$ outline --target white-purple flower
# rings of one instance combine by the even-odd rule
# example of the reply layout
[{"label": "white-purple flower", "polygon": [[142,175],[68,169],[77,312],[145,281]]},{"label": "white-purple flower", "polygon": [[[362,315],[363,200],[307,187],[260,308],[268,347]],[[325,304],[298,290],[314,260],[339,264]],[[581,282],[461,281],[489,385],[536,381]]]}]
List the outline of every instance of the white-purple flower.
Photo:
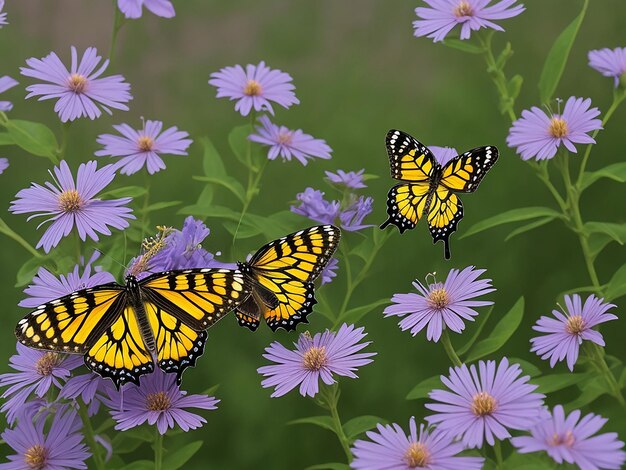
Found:
[{"label": "white-purple flower", "polygon": [[332,150],[324,140],[315,138],[299,129],[297,130],[291,130],[284,126],[280,126],[273,124],[267,116],[264,115],[259,118],[261,125],[256,127],[256,133],[251,134],[248,138],[253,141],[270,147],[268,153],[268,159],[273,160],[279,156],[285,161],[291,161],[292,157],[296,159],[306,166],[309,159],[317,158],[326,159],[330,159]]},{"label": "white-purple flower", "polygon": [[114,386],[110,380],[104,379],[100,375],[90,372],[70,377],[61,390],[59,394],[60,399],[78,400],[79,397],[84,404],[88,405],[88,416],[94,416],[98,411],[101,403],[106,401],[108,392],[112,392]]},{"label": "white-purple flower", "polygon": [[[0,79],[0,93],[3,93],[8,90],[18,85],[18,82],[9,76],[2,76]],[[7,112],[11,110],[13,106],[12,102],[8,101],[0,101],[0,111]]]},{"label": "white-purple flower", "polygon": [[600,114],[599,108],[591,107],[591,100],[582,98],[570,97],[566,102],[562,113],[548,115],[544,111],[537,107],[522,111],[522,117],[515,121],[510,129],[507,138],[508,147],[515,148],[524,161],[533,158],[537,160],[552,159],[556,154],[562,144],[569,152],[578,153],[574,144],[590,144],[596,142],[588,133],[602,128],[602,120],[596,119]]},{"label": "white-purple flower", "polygon": [[307,333],[300,334],[295,350],[290,350],[278,342],[273,342],[265,351],[263,357],[277,364],[260,367],[257,371],[266,378],[261,383],[264,388],[275,387],[271,397],[280,397],[299,386],[300,395],[313,397],[318,393],[320,378],[327,386],[336,383],[333,374],[357,379],[355,372],[357,368],[372,362],[370,358],[377,353],[358,353],[371,342],[361,342],[367,335],[362,327],[357,329],[352,325],[343,324],[337,333],[327,330],[322,333],[317,333],[312,337]]},{"label": "white-purple flower", "polygon": [[449,368],[449,377],[441,376],[441,380],[449,390],[432,390],[428,396],[437,402],[424,405],[436,413],[425,418],[429,423],[436,425],[439,430],[449,432],[454,437],[459,437],[464,445],[469,448],[481,448],[484,440],[490,445],[494,445],[496,439],[501,440],[511,437],[508,429],[521,430],[528,430],[547,415],[543,405],[544,395],[532,392],[538,387],[528,383],[529,376],[521,376],[522,370],[518,363],[510,365],[507,358],[503,358],[498,365],[493,361],[479,361],[477,369],[475,365]]},{"label": "white-purple flower", "polygon": [[360,196],[351,203],[350,205],[340,212],[339,217],[341,228],[347,231],[355,231],[374,226],[371,224],[363,224],[363,219],[373,211],[373,198],[371,197]]},{"label": "white-purple flower", "polygon": [[419,19],[413,22],[415,36],[432,38],[434,42],[442,41],[451,30],[458,25],[461,25],[460,40],[470,39],[471,31],[476,31],[482,28],[489,28],[499,31],[505,30],[493,21],[515,17],[523,12],[526,8],[521,4],[515,5],[517,0],[502,0],[492,5],[492,0],[423,0],[429,7],[417,7],[415,12]]},{"label": "white-purple flower", "polygon": [[[622,48],[618,47],[614,49],[610,49],[606,48],[598,50],[593,50],[588,53],[589,66],[600,72],[604,76],[614,78],[614,86],[618,87],[620,83],[620,80],[626,80],[626,47]],[[626,81],[624,83],[626,86]]]},{"label": "white-purple flower", "polygon": [[322,271],[320,276],[321,280],[321,285],[323,285],[331,282],[337,275],[336,271],[337,271],[339,267],[339,263],[338,259],[333,257],[328,262]]},{"label": "white-purple flower", "polygon": [[593,295],[589,296],[583,305],[580,295],[576,294],[572,296],[566,295],[565,300],[566,309],[563,313],[556,309],[551,312],[555,318],[542,316],[533,327],[533,330],[546,334],[531,339],[532,346],[531,351],[537,353],[543,360],[550,359],[550,366],[554,367],[557,362],[566,359],[568,368],[572,371],[578,358],[580,346],[585,339],[601,346],[605,346],[602,334],[592,328],[602,323],[617,319],[617,316],[607,312],[616,305],[605,303],[603,298],[599,299]]},{"label": "white-purple flower", "polygon": [[102,109],[111,115],[111,108],[126,111],[130,108],[125,104],[131,100],[130,87],[122,75],[115,75],[107,77],[101,77],[110,62],[106,59],[100,66],[101,58],[94,47],[87,48],[79,63],[76,47],[71,47],[71,66],[69,71],[56,54],[52,52],[42,59],[31,58],[26,61],[28,67],[20,67],[21,74],[30,77],[46,82],[29,86],[25,89],[30,92],[25,98],[40,96],[39,100],[58,99],[54,108],[62,122],[72,121],[81,117],[88,117],[93,120],[99,117]]},{"label": "white-purple flower", "polygon": [[5,0],[0,0],[0,30],[3,26],[8,24],[7,17],[7,13],[3,11],[5,3]]},{"label": "white-purple flower", "polygon": [[51,222],[36,247],[43,247],[46,254],[76,227],[81,240],[85,241],[87,236],[95,241],[99,240],[98,234],[111,235],[110,227],[123,229],[129,226],[127,219],[134,219],[131,209],[124,206],[130,202],[131,198],[104,200],[96,198],[97,193],[111,183],[115,176],[115,169],[112,164],[98,169],[95,160],[80,165],[77,174],[76,183],[66,161],[61,161],[59,167],[54,167],[53,183],[46,182],[44,187],[33,182],[29,188],[20,190],[11,204],[10,211],[17,214],[32,213],[28,220],[41,216],[48,217],[40,225]]},{"label": "white-purple flower", "polygon": [[0,174],[4,173],[4,172],[9,166],[9,162],[7,158],[0,158]]},{"label": "white-purple flower", "polygon": [[459,155],[456,149],[451,147],[429,146],[428,148],[430,149],[438,163],[443,167],[451,160]]},{"label": "white-purple flower", "polygon": [[339,170],[335,173],[328,171],[326,171],[327,180],[331,183],[340,186],[351,189],[358,189],[366,187],[363,176],[365,170],[361,169],[360,171],[356,172],[352,171],[346,172],[342,170]]},{"label": "white-purple flower", "polygon": [[301,193],[297,194],[296,198],[299,202],[299,206],[291,206],[291,211],[297,214],[302,215],[322,224],[332,224],[339,217],[340,209],[340,201],[334,201],[330,202],[324,199],[324,192],[308,187]]},{"label": "white-purple flower", "polygon": [[227,97],[231,100],[236,100],[235,111],[240,112],[242,116],[247,116],[253,108],[256,112],[265,111],[274,114],[270,101],[287,108],[294,104],[300,104],[294,93],[295,87],[292,82],[292,77],[288,74],[279,70],[272,70],[262,61],[257,65],[248,64],[245,69],[240,65],[226,67],[210,75],[209,85],[217,87],[217,98]]},{"label": "white-purple flower", "polygon": [[418,433],[415,417],[411,417],[409,424],[410,434],[406,434],[398,424],[386,425],[377,424],[377,431],[370,431],[366,433],[370,441],[362,440],[356,440],[351,450],[355,458],[350,465],[352,469],[363,470],[409,470],[420,468],[431,470],[481,470],[485,459],[481,457],[458,456],[464,449],[463,444],[453,439],[451,434],[434,429],[429,431],[424,424],[420,424],[420,428]]},{"label": "white-purple flower", "polygon": [[527,453],[544,451],[559,464],[565,462],[576,465],[582,470],[621,469],[626,461],[626,453],[622,449],[625,443],[618,439],[618,434],[614,432],[600,434],[596,434],[608,420],[592,413],[588,414],[583,417],[580,410],[575,410],[566,416],[562,405],[557,405],[553,410],[551,417],[530,429],[531,436],[512,437],[511,441],[519,453]]},{"label": "white-purple flower", "polygon": [[398,324],[403,331],[408,330],[414,336],[426,327],[426,340],[438,342],[445,327],[459,334],[464,330],[465,326],[464,320],[471,321],[479,314],[475,308],[494,304],[490,301],[474,300],[478,297],[495,291],[491,283],[491,279],[478,279],[486,270],[477,269],[473,266],[468,266],[461,271],[453,268],[448,274],[444,283],[436,282],[426,285],[416,280],[412,283],[419,293],[394,294],[391,300],[394,304],[386,307],[384,311],[385,317],[393,316],[404,317]]},{"label": "white-purple flower", "polygon": [[122,135],[103,134],[99,136],[96,141],[105,147],[95,152],[95,156],[121,157],[115,164],[121,173],[129,175],[140,171],[145,165],[149,174],[153,174],[167,167],[161,158],[160,154],[177,155],[188,155],[186,150],[192,142],[187,132],[179,131],[177,127],[171,127],[162,132],[163,125],[161,121],[146,120],[142,129],[136,130],[126,124],[112,126]]},{"label": "white-purple flower", "polygon": [[142,17],[142,7],[144,7],[155,15],[165,18],[171,18],[175,16],[175,12],[173,4],[168,0],[117,0],[118,7],[127,19],[136,19]]}]

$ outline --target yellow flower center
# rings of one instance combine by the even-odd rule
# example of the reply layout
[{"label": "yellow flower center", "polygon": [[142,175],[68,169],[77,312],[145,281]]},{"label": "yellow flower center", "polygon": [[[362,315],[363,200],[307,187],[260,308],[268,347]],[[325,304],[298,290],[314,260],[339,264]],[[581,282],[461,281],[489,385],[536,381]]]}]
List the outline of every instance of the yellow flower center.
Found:
[{"label": "yellow flower center", "polygon": [[463,0],[458,3],[458,4],[454,9],[453,11],[455,16],[458,17],[462,17],[471,16],[474,14],[473,9],[471,5],[468,1]]},{"label": "yellow flower center", "polygon": [[28,469],[37,470],[41,470],[45,468],[46,464],[47,453],[45,447],[37,444],[29,448],[24,454],[24,461]]},{"label": "yellow flower center", "polygon": [[417,468],[426,467],[430,462],[430,454],[426,446],[419,442],[411,443],[404,455],[404,458],[407,463],[408,467],[413,468]]},{"label": "yellow flower center", "polygon": [[248,80],[244,88],[244,94],[248,96],[257,96],[261,95],[262,91],[262,87],[260,83],[255,80],[251,79],[249,80]]},{"label": "yellow flower center", "polygon": [[47,376],[51,375],[54,368],[58,365],[59,361],[59,354],[52,352],[46,352],[36,363],[35,368],[38,374],[43,376]]},{"label": "yellow flower center", "polygon": [[159,391],[159,392],[147,394],[146,401],[147,399],[147,409],[151,411],[163,411],[168,410],[171,406],[171,401],[167,394],[163,391]]},{"label": "yellow flower center", "polygon": [[568,317],[566,324],[566,330],[569,334],[576,335],[580,334],[585,328],[585,324],[583,319],[581,315],[576,315]]},{"label": "yellow flower center", "polygon": [[83,201],[77,190],[73,189],[62,192],[58,197],[59,205],[61,210],[65,212],[73,212],[77,211],[81,208]]},{"label": "yellow flower center", "polygon": [[450,303],[450,299],[448,294],[446,290],[442,287],[437,289],[433,289],[428,296],[428,300],[432,307],[436,309],[441,309],[445,307]]},{"label": "yellow flower center", "polygon": [[563,435],[556,433],[554,433],[551,440],[548,441],[548,444],[552,446],[560,446],[562,445],[571,448],[575,442],[575,438],[572,431],[568,431]]},{"label": "yellow flower center", "polygon": [[278,140],[279,144],[290,144],[292,141],[292,133],[290,132],[283,132],[278,135]]},{"label": "yellow flower center", "polygon": [[82,75],[74,73],[69,77],[68,81],[68,85],[70,89],[74,92],[79,94],[84,92],[87,86],[88,82],[87,78]]},{"label": "yellow flower center", "polygon": [[493,396],[486,392],[481,392],[473,396],[473,402],[472,400],[471,410],[476,416],[483,417],[492,413],[497,409],[497,401]]},{"label": "yellow flower center", "polygon": [[128,274],[135,276],[147,270],[150,259],[154,257],[158,253],[167,245],[166,238],[173,230],[171,227],[157,226],[159,233],[153,238],[145,238],[142,243],[143,252],[128,270]]},{"label": "yellow flower center", "polygon": [[312,347],[304,353],[303,358],[303,367],[310,371],[319,371],[327,362],[327,356],[326,349],[323,345],[322,347]]},{"label": "yellow flower center", "polygon": [[154,141],[151,137],[143,135],[141,136],[140,136],[137,142],[138,144],[139,150],[143,152],[147,152],[152,150],[154,146]]},{"label": "yellow flower center", "polygon": [[556,138],[562,138],[568,134],[568,127],[566,121],[560,117],[553,116],[551,120],[548,131],[550,135]]}]

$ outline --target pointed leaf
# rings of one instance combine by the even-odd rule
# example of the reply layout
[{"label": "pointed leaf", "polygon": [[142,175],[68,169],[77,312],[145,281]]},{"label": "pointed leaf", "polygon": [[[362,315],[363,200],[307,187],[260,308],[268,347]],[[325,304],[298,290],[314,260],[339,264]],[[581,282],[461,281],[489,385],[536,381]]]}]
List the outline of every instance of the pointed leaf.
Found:
[{"label": "pointed leaf", "polygon": [[227,173],[219,153],[216,149],[211,141],[208,137],[201,137],[200,142],[204,149],[203,160],[203,168],[205,176],[217,177],[226,176]]},{"label": "pointed leaf", "polygon": [[523,77],[519,74],[512,77],[507,84],[507,88],[508,94],[510,99],[514,100],[518,97],[522,87],[523,83]]},{"label": "pointed leaf", "polygon": [[586,379],[590,378],[590,374],[578,373],[566,373],[562,374],[552,374],[539,377],[533,379],[532,383],[539,386],[537,392],[546,394],[561,390],[581,382]]},{"label": "pointed leaf", "polygon": [[240,214],[227,207],[216,205],[199,205],[195,205],[187,206],[179,210],[178,213],[185,215],[193,215],[203,217],[222,218],[232,220],[238,222],[240,218]]},{"label": "pointed leaf", "polygon": [[626,241],[626,224],[607,223],[601,222],[589,222],[584,225],[584,229],[588,234],[597,233],[603,233],[609,236],[613,240],[617,242],[622,246]]},{"label": "pointed leaf", "polygon": [[196,441],[190,443],[175,451],[167,453],[163,461],[163,469],[176,470],[183,467],[198,451],[202,447],[203,441]]},{"label": "pointed leaf", "polygon": [[251,149],[251,143],[248,139],[248,136],[253,133],[253,127],[249,124],[236,127],[229,133],[228,139],[231,150],[238,160],[248,168],[253,168],[254,166],[251,157],[249,160],[249,149]]},{"label": "pointed leaf", "polygon": [[493,304],[483,313],[481,313],[475,321],[476,326],[471,338],[461,347],[456,350],[458,355],[463,355],[472,347],[475,342],[479,337],[491,314],[493,310]]},{"label": "pointed leaf", "polygon": [[443,44],[451,48],[474,54],[481,54],[484,52],[484,48],[480,46],[475,45],[471,43],[467,40],[462,40],[451,38],[443,40]]},{"label": "pointed leaf", "polygon": [[541,370],[533,364],[525,360],[513,357],[510,357],[509,360],[510,364],[516,363],[520,365],[524,373],[529,376],[533,377],[541,375]]},{"label": "pointed leaf", "polygon": [[152,204],[147,207],[143,211],[147,212],[151,212],[179,205],[183,202],[180,201],[163,201],[165,202],[160,202]]},{"label": "pointed leaf", "polygon": [[379,424],[386,424],[387,421],[379,417],[370,415],[364,415],[352,419],[347,422],[343,425],[344,431],[346,435],[351,441],[359,435],[374,428]]},{"label": "pointed leaf", "polygon": [[11,120],[6,123],[6,128],[14,143],[32,155],[49,158],[54,163],[58,163],[57,153],[59,147],[55,135],[48,127],[41,123],[22,120]]},{"label": "pointed leaf", "polygon": [[605,292],[606,293],[605,298],[607,301],[611,301],[622,296],[626,295],[626,263],[615,273],[607,285]]},{"label": "pointed leaf", "polygon": [[2,132],[4,133],[0,133],[0,146],[13,145],[15,144],[14,140],[8,132]]},{"label": "pointed leaf", "polygon": [[242,204],[245,204],[246,195],[246,191],[242,185],[235,178],[225,175],[220,176],[194,176],[193,179],[200,181],[207,182],[225,187],[227,189],[236,197],[237,197]]},{"label": "pointed leaf", "polygon": [[137,186],[126,186],[119,188],[113,189],[100,194],[100,198],[120,198],[127,197],[136,198],[145,195],[147,191],[146,187]]},{"label": "pointed leaf", "polygon": [[329,416],[314,416],[310,417],[294,420],[290,421],[286,424],[292,425],[299,424],[312,424],[323,428],[331,431],[334,433],[335,431],[333,419]]},{"label": "pointed leaf", "polygon": [[382,299],[370,304],[353,308],[345,312],[343,316],[338,322],[353,324],[358,322],[367,314],[373,310],[377,308],[390,303],[389,299]]},{"label": "pointed leaf", "polygon": [[586,172],[583,177],[582,188],[583,190],[602,178],[607,178],[622,183],[626,182],[626,162],[621,162],[610,165],[593,172]]},{"label": "pointed leaf", "polygon": [[562,215],[558,212],[552,209],[545,207],[528,207],[526,208],[514,209],[483,220],[474,225],[467,230],[461,238],[464,238],[483,231],[500,225],[538,218],[550,217],[555,218],[562,218]]},{"label": "pointed leaf", "polygon": [[440,389],[442,385],[441,379],[439,375],[428,378],[422,381],[412,389],[409,393],[406,398],[408,400],[428,398],[428,394],[435,389]]},{"label": "pointed leaf", "polygon": [[521,226],[510,232],[509,235],[505,238],[505,242],[511,239],[520,234],[533,230],[546,224],[554,220],[557,217],[548,217],[542,218],[537,220]]}]

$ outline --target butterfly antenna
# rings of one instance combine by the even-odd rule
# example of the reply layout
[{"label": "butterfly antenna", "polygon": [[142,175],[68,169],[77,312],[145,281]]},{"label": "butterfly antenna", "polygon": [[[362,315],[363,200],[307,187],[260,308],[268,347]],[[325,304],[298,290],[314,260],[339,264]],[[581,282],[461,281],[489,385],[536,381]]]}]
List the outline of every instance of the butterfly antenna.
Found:
[{"label": "butterfly antenna", "polygon": [[103,257],[107,257],[120,266],[126,271],[127,267],[128,266],[120,262],[116,259],[110,255],[97,248],[94,248],[94,250],[100,253]]},{"label": "butterfly antenna", "polygon": [[426,284],[429,284],[428,280],[430,276],[431,278],[432,276],[433,284],[436,284],[436,272],[430,272],[432,273],[428,273],[425,277]]}]

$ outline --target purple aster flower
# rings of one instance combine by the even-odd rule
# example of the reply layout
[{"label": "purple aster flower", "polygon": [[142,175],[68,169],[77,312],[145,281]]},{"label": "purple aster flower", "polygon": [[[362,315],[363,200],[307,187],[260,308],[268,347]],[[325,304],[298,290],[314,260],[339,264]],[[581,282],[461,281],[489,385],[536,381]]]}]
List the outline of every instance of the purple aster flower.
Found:
[{"label": "purple aster flower", "polygon": [[110,164],[98,170],[95,160],[80,165],[75,184],[73,176],[66,162],[62,160],[59,166],[54,168],[54,184],[46,181],[45,186],[32,183],[30,188],[19,191],[9,210],[15,214],[33,213],[28,220],[40,216],[50,217],[42,223],[52,222],[43,235],[36,247],[43,247],[46,253],[60,242],[62,237],[67,236],[75,225],[81,240],[85,241],[87,236],[95,241],[99,240],[98,233],[110,235],[109,225],[120,230],[129,226],[127,219],[134,219],[131,209],[124,206],[133,199],[125,198],[110,200],[95,199],[96,194],[112,182],[115,176],[115,168]]},{"label": "purple aster flower", "polygon": [[330,202],[324,199],[324,193],[309,187],[303,192],[296,195],[296,197],[300,204],[299,206],[291,206],[291,211],[295,213],[309,218],[314,221],[324,224],[332,224],[339,217],[340,209],[340,205],[339,201],[334,201]]},{"label": "purple aster flower", "polygon": [[570,97],[566,103],[562,114],[555,114],[548,116],[544,111],[537,107],[533,107],[529,110],[523,110],[521,118],[515,121],[509,131],[507,141],[508,147],[515,148],[524,161],[533,158],[539,160],[550,159],[555,156],[559,147],[563,144],[569,152],[577,153],[575,143],[586,144],[595,143],[595,140],[587,134],[592,131],[602,129],[602,121],[596,118],[601,112],[596,108],[590,108],[591,100],[582,98]]},{"label": "purple aster flower", "polygon": [[588,340],[601,346],[605,346],[602,334],[592,328],[597,325],[612,320],[616,320],[617,316],[606,312],[616,305],[606,303],[592,295],[588,297],[583,306],[581,297],[576,294],[572,296],[565,295],[566,308],[564,313],[557,310],[551,311],[555,318],[542,316],[533,327],[533,330],[548,334],[540,336],[531,339],[532,347],[530,352],[536,352],[543,360],[550,358],[550,366],[554,367],[557,362],[566,359],[568,368],[572,371],[577,360],[580,346],[584,340]]},{"label": "purple aster flower", "polygon": [[543,403],[544,394],[532,393],[538,386],[528,383],[529,376],[520,377],[522,370],[518,363],[510,365],[507,358],[503,358],[497,366],[495,361],[479,361],[477,370],[476,365],[449,368],[449,377],[441,376],[441,380],[450,390],[432,390],[428,396],[437,402],[424,405],[437,413],[425,418],[431,424],[437,425],[437,429],[448,432],[454,437],[462,437],[462,443],[469,448],[481,448],[485,439],[489,445],[494,445],[496,439],[501,440],[511,437],[507,429],[528,430],[546,415]]},{"label": "purple aster flower", "polygon": [[186,410],[186,408],[196,408],[210,410],[217,409],[218,398],[201,395],[188,395],[176,385],[176,377],[172,374],[167,374],[158,369],[153,373],[148,375],[143,378],[140,386],[129,384],[120,391],[110,388],[108,404],[112,416],[117,422],[115,429],[124,431],[140,425],[146,422],[151,425],[156,425],[160,434],[164,434],[170,428],[174,428],[177,424],[184,432],[201,427],[207,421],[202,417]]},{"label": "purple aster flower", "polygon": [[614,86],[618,87],[621,79],[626,81],[626,48],[619,48],[611,49],[606,48],[598,50],[593,50],[588,53],[589,66],[600,72],[604,76],[614,78]]},{"label": "purple aster flower", "polygon": [[363,224],[363,219],[372,212],[373,198],[361,196],[339,214],[339,217],[341,228],[347,231],[355,231],[374,226],[370,224]]},{"label": "purple aster flower", "polygon": [[[32,283],[23,291],[28,297],[22,300],[18,305],[24,307],[33,308],[45,303],[73,292],[77,290],[116,281],[113,275],[105,271],[101,271],[101,267],[92,265],[100,257],[100,252],[95,251],[86,265],[83,258],[80,265],[75,265],[74,270],[66,275],[61,275],[57,278],[51,272],[44,268],[40,267],[37,274],[33,279]],[[80,268],[84,268],[81,275]]]},{"label": "purple aster flower", "polygon": [[104,149],[95,152],[95,156],[121,157],[116,164],[121,173],[130,175],[140,170],[145,165],[150,175],[166,168],[159,154],[180,155],[188,155],[186,150],[192,142],[187,132],[179,131],[177,127],[172,127],[162,132],[163,122],[147,120],[141,130],[136,130],[125,124],[112,126],[123,136],[107,134],[100,135],[97,139],[98,144],[104,145]]},{"label": "purple aster flower", "polygon": [[312,337],[307,332],[300,335],[298,342],[293,344],[297,350],[290,350],[277,342],[273,342],[266,350],[265,358],[277,364],[260,367],[257,371],[266,378],[261,383],[264,388],[275,387],[272,397],[281,397],[299,385],[300,395],[314,397],[319,392],[319,378],[327,385],[333,385],[335,381],[332,374],[353,378],[357,378],[355,372],[357,368],[372,362],[371,357],[377,353],[357,353],[371,343],[369,342],[360,343],[365,337],[364,328],[356,328],[352,325],[343,324],[337,333],[327,330]]},{"label": "purple aster flower", "polygon": [[429,432],[422,423],[418,434],[415,418],[411,417],[409,422],[410,434],[406,435],[402,428],[398,424],[386,425],[377,424],[377,431],[367,431],[367,436],[372,442],[364,440],[355,441],[352,451],[354,458],[350,466],[355,469],[366,470],[409,470],[417,468],[423,468],[431,470],[454,470],[458,469],[473,470],[481,470],[485,459],[481,457],[465,457],[456,455],[464,451],[464,447],[459,441],[455,442],[450,434],[435,429]]},{"label": "purple aster flower", "polygon": [[270,100],[286,108],[299,103],[293,91],[295,87],[292,83],[292,76],[279,70],[272,70],[262,61],[257,65],[247,65],[245,69],[240,65],[226,67],[210,75],[209,85],[217,87],[217,98],[227,97],[231,100],[237,100],[234,110],[240,112],[242,116],[247,116],[253,108],[256,112],[267,111],[273,115],[274,113]]},{"label": "purple aster flower", "polygon": [[384,311],[385,317],[394,316],[405,317],[398,324],[403,331],[409,329],[414,336],[427,326],[426,336],[428,340],[438,342],[445,327],[457,333],[461,333],[465,327],[464,320],[474,321],[474,317],[479,314],[474,308],[494,304],[490,301],[479,301],[473,299],[494,291],[490,279],[478,279],[486,270],[477,269],[473,266],[469,266],[460,271],[453,268],[448,274],[445,282],[425,285],[416,280],[412,283],[419,293],[394,294],[391,300],[395,304],[386,307]]},{"label": "purple aster flower", "polygon": [[108,392],[112,391],[113,387],[111,381],[104,379],[96,374],[90,372],[88,373],[74,376],[68,379],[59,394],[59,398],[64,399],[77,400],[79,396],[83,403],[88,405],[88,416],[94,416],[98,411],[101,403],[105,401],[107,396]]},{"label": "purple aster flower", "polygon": [[339,267],[339,262],[337,258],[331,258],[321,273],[321,285],[323,285],[331,282],[337,275],[336,271]]},{"label": "purple aster flower", "polygon": [[330,159],[332,150],[323,139],[316,139],[298,129],[294,131],[290,130],[284,126],[278,126],[272,123],[267,116],[263,115],[259,119],[261,126],[256,126],[256,133],[249,136],[249,140],[269,146],[268,159],[273,160],[280,155],[284,161],[290,161],[294,157],[306,166],[309,159],[317,158],[326,159]]},{"label": "purple aster flower", "polygon": [[356,172],[352,171],[348,172],[344,172],[343,170],[337,170],[337,173],[333,173],[329,171],[325,171],[328,181],[332,183],[346,188],[355,189],[365,188],[366,186],[364,183],[363,175],[365,170],[361,169],[360,171]]},{"label": "purple aster flower", "polygon": [[173,4],[168,0],[117,0],[118,7],[127,19],[136,19],[142,17],[142,7],[144,7],[154,14],[164,18],[171,18],[175,16],[175,12]]},{"label": "purple aster flower", "polygon": [[70,375],[70,371],[80,366],[83,362],[83,357],[74,355],[66,355],[53,352],[31,349],[17,342],[17,354],[10,357],[10,365],[16,372],[0,374],[0,387],[8,387],[1,396],[6,399],[0,410],[6,413],[9,422],[14,421],[17,412],[24,404],[33,392],[38,397],[44,397],[51,387],[61,388],[64,382]]},{"label": "purple aster flower", "polygon": [[53,415],[47,435],[44,431],[47,413],[37,417],[34,422],[30,420],[21,420],[14,429],[8,429],[3,432],[1,437],[17,454],[7,456],[10,463],[0,464],[1,468],[8,470],[23,470],[27,469],[38,470],[87,469],[86,461],[91,455],[83,441],[83,437],[80,431],[82,424],[76,412],[70,407]]},{"label": "purple aster flower", "polygon": [[0,158],[0,174],[1,174],[9,167],[9,163],[8,159],[4,158]]},{"label": "purple aster flower", "polygon": [[431,146],[427,148],[429,148],[437,161],[441,166],[445,166],[449,161],[458,156],[458,152],[455,148],[447,147]]},{"label": "purple aster flower", "polygon": [[470,38],[471,31],[476,31],[482,28],[491,28],[500,32],[505,30],[491,20],[509,19],[520,14],[525,10],[523,4],[515,5],[516,0],[503,0],[493,5],[489,6],[492,0],[423,0],[430,7],[418,7],[415,11],[419,19],[413,22],[415,36],[432,38],[434,42],[442,41],[455,26],[461,25],[460,39],[464,40]]},{"label": "purple aster flower", "polygon": [[[18,85],[18,82],[12,78],[8,76],[2,76],[0,79],[0,94]],[[11,110],[13,106],[12,102],[6,101],[0,101],[0,111],[7,112]]]},{"label": "purple aster flower", "polygon": [[121,75],[99,78],[108,66],[109,61],[105,60],[101,66],[96,70],[102,58],[97,55],[97,51],[94,47],[87,48],[79,64],[76,48],[71,47],[71,67],[69,71],[54,52],[41,59],[31,58],[26,61],[28,67],[20,67],[21,75],[41,80],[47,83],[28,86],[26,90],[30,92],[26,98],[40,96],[39,100],[58,99],[54,108],[62,122],[72,121],[81,117],[88,117],[93,120],[101,116],[101,108],[111,115],[110,108],[128,111],[128,107],[125,103],[131,100],[130,86]]},{"label": "purple aster flower", "polygon": [[613,432],[595,435],[604,425],[608,420],[602,417],[591,413],[586,415],[581,419],[581,410],[575,410],[566,416],[562,405],[556,405],[551,417],[530,429],[531,436],[512,437],[511,441],[520,453],[546,451],[550,457],[560,464],[564,462],[577,465],[581,470],[621,469],[626,461],[626,453],[622,449],[625,443],[618,439],[618,434]]},{"label": "purple aster flower", "polygon": [[3,25],[7,25],[8,24],[7,19],[7,13],[5,12],[3,12],[5,2],[4,0],[0,0],[0,29]]}]

